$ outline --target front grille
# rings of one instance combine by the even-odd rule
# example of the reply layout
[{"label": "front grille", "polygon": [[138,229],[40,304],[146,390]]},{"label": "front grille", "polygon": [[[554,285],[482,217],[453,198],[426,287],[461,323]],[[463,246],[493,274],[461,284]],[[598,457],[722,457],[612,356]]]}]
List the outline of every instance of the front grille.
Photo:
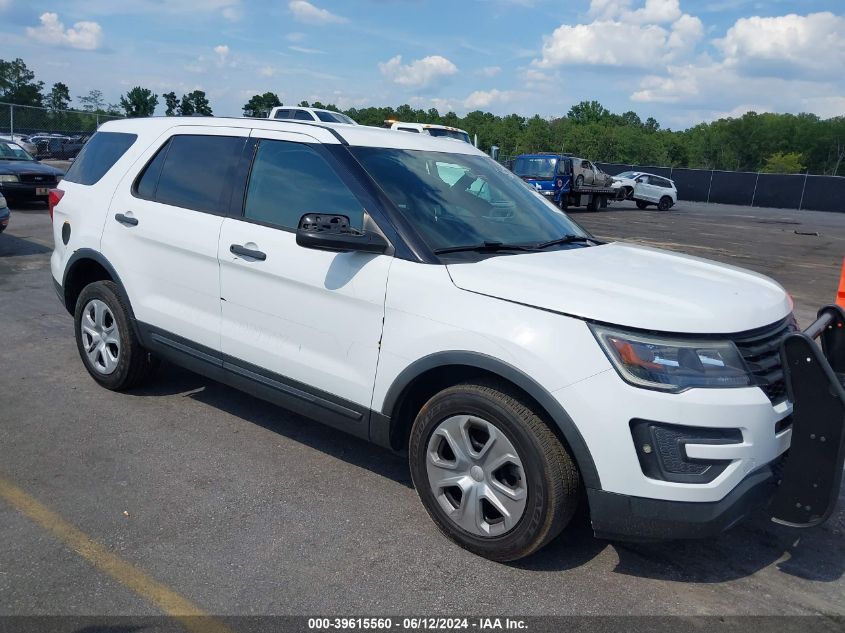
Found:
[{"label": "front grille", "polygon": [[40,186],[52,186],[57,184],[57,180],[56,177],[48,174],[20,174],[19,177],[21,183],[28,184],[32,184]]},{"label": "front grille", "polygon": [[786,386],[780,358],[780,343],[786,335],[798,329],[795,319],[791,314],[788,318],[776,324],[748,334],[733,340],[752,374],[756,385],[761,388],[773,404],[781,402],[787,398]]}]

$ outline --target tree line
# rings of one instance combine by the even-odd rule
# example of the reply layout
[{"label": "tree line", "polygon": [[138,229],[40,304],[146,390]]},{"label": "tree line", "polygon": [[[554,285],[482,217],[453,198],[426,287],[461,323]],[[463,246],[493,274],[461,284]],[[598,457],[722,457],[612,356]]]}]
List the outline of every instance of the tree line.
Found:
[{"label": "tree line", "polygon": [[[517,114],[499,115],[477,109],[461,117],[453,111],[442,115],[435,109],[417,109],[410,106],[351,108],[344,111],[332,104],[302,101],[298,105],[342,111],[360,124],[382,126],[388,119],[449,125],[461,128],[478,137],[479,147],[485,150],[498,145],[502,156],[541,151],[567,152],[602,162],[726,170],[845,175],[845,115],[824,119],[811,113],[783,114],[749,112],[738,118],[724,118],[696,125],[686,130],[663,129],[653,117],[643,119],[635,112],[613,113],[596,101],[582,101],[558,117],[522,116]],[[70,91],[65,84],[56,82],[48,92],[20,58],[10,62],[0,60],[0,101],[64,110],[71,104]],[[126,92],[116,104],[107,104],[98,89],[76,98],[84,111],[133,117],[152,116],[159,104],[159,95],[139,85]],[[213,115],[206,93],[196,90],[178,97],[173,91],[161,95],[167,116]],[[272,108],[283,104],[275,92],[253,95],[242,109],[244,117],[265,117]]]}]

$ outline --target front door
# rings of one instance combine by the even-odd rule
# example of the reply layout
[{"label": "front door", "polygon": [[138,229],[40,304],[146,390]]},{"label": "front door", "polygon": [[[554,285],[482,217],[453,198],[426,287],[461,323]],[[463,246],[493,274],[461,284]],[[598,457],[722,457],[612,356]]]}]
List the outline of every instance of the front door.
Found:
[{"label": "front door", "polygon": [[221,229],[218,254],[221,280],[222,348],[226,361],[239,366],[234,369],[259,380],[330,410],[326,422],[347,426],[347,430],[366,437],[366,414],[356,416],[347,412],[370,408],[382,331],[386,283],[392,256],[321,251],[297,246],[295,232],[302,214],[311,213],[348,215],[352,227],[362,229],[364,208],[337,171],[338,160],[306,133],[255,131],[259,139],[249,179],[242,218],[226,218]]}]

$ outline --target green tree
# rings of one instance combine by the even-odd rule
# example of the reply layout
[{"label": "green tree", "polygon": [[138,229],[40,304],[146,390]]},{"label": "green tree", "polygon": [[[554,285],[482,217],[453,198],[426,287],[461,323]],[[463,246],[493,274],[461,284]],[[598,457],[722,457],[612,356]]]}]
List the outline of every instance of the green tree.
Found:
[{"label": "green tree", "polygon": [[578,123],[586,124],[587,123],[596,123],[601,122],[610,117],[610,112],[596,100],[591,101],[583,101],[571,107],[567,115],[568,118]]},{"label": "green tree", "polygon": [[211,107],[204,91],[200,90],[195,90],[182,96],[180,107],[180,112],[181,116],[191,116],[195,114],[205,116],[213,116]]},{"label": "green tree", "polygon": [[174,91],[162,94],[165,101],[166,108],[165,112],[165,116],[177,116],[180,112],[180,102]]},{"label": "green tree", "polygon": [[798,152],[782,153],[784,152],[778,152],[767,157],[761,171],[769,173],[795,174],[804,172],[805,168],[802,162],[802,155]]},{"label": "green tree", "polygon": [[270,92],[266,92],[261,95],[253,95],[249,101],[242,108],[244,116],[259,118],[268,116],[272,108],[283,105],[279,98],[275,93]]},{"label": "green tree", "polygon": [[63,110],[67,110],[70,104],[71,98],[68,86],[63,83],[59,82],[53,85],[51,90],[44,100],[44,105],[54,111]]},{"label": "green tree", "polygon": [[106,105],[101,90],[90,90],[88,94],[84,96],[78,96],[77,99],[82,104],[82,108],[84,111],[95,112],[105,112],[104,107]]},{"label": "green tree", "polygon": [[22,59],[18,58],[12,61],[0,60],[0,101],[22,105],[39,106],[43,104],[43,99],[42,91],[45,84],[41,81],[35,81],[35,75],[33,71],[29,70]]},{"label": "green tree", "polygon": [[121,96],[120,101],[120,105],[123,109],[127,117],[133,118],[140,117],[148,117],[153,115],[158,104],[158,96],[148,89],[137,86],[127,92],[125,96]]}]

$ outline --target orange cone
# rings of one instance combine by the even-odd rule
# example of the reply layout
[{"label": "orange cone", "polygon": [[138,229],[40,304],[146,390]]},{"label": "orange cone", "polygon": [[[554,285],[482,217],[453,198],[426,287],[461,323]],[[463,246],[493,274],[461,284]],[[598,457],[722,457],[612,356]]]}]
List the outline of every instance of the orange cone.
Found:
[{"label": "orange cone", "polygon": [[843,267],[836,299],[836,305],[845,308],[845,259],[843,259]]}]

